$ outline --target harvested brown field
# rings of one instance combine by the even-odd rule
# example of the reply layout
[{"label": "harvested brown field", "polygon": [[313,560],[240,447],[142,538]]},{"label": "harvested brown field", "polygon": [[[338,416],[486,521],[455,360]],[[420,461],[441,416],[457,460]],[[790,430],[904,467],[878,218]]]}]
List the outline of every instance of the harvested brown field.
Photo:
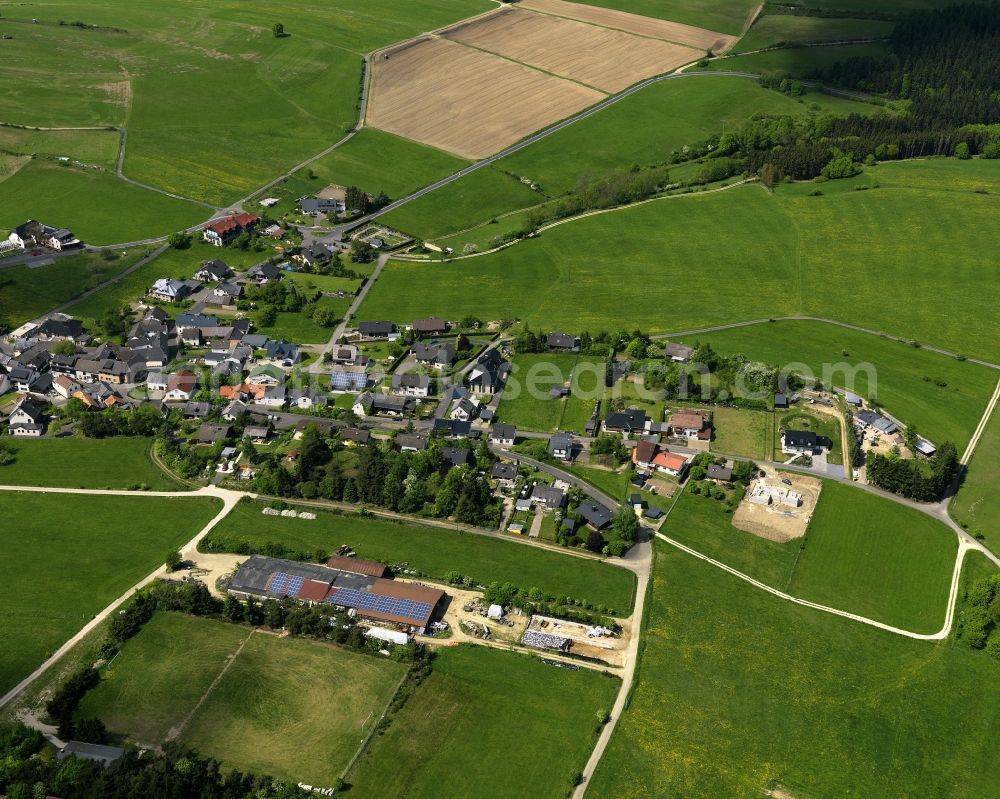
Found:
[{"label": "harvested brown field", "polygon": [[702,56],[702,51],[658,39],[644,37],[567,18],[506,7],[501,11],[452,28],[443,34],[448,39],[470,45],[608,92],[618,92],[645,78],[671,71]]},{"label": "harvested brown field", "polygon": [[604,94],[581,85],[445,39],[426,38],[381,52],[373,58],[372,79],[366,121],[368,125],[471,159],[478,159],[496,152],[537,130],[562,119],[603,99]]},{"label": "harvested brown field", "polygon": [[532,10],[631,33],[686,45],[702,50],[712,49],[716,53],[721,53],[732,47],[738,37],[683,24],[651,18],[617,10],[573,3],[565,0],[519,0],[519,8]]}]

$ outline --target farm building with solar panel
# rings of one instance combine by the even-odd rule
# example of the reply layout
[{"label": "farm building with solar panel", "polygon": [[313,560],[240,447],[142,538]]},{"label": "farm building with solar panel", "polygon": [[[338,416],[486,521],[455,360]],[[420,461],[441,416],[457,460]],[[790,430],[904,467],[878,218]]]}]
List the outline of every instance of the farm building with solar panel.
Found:
[{"label": "farm building with solar panel", "polygon": [[322,602],[353,610],[362,619],[383,624],[394,624],[422,634],[429,625],[432,617],[445,595],[443,590],[379,577],[368,561],[360,561],[358,571],[351,571],[350,559],[337,558],[338,568],[255,555],[242,565],[232,579],[228,591],[235,596],[281,599],[287,597],[310,603]]}]

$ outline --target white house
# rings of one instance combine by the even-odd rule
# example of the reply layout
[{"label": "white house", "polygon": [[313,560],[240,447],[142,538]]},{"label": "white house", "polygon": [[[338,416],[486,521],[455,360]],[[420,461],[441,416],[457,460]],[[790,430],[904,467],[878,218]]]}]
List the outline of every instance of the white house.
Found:
[{"label": "white house", "polygon": [[450,414],[450,419],[461,421],[470,421],[474,419],[478,413],[479,403],[474,397],[462,397],[456,401],[452,407]]},{"label": "white house", "polygon": [[281,385],[268,388],[262,396],[257,400],[257,404],[266,406],[279,408],[284,406],[287,400],[286,389]]},{"label": "white house", "polygon": [[392,389],[394,393],[405,396],[424,398],[429,396],[431,381],[427,375],[412,373],[401,374],[397,373],[392,376]]},{"label": "white house", "polygon": [[499,446],[513,446],[516,438],[516,429],[514,425],[498,423],[492,425],[490,433],[490,443]]},{"label": "white house", "polygon": [[146,384],[147,390],[154,391],[166,391],[168,383],[168,376],[161,372],[150,372],[147,376]]},{"label": "white house", "polygon": [[8,421],[10,434],[19,437],[39,437],[45,432],[45,418],[44,409],[42,405],[29,397],[24,397],[11,413]]},{"label": "white house", "polygon": [[70,398],[75,392],[80,390],[81,387],[79,383],[67,375],[62,374],[56,377],[53,381],[53,390],[60,396],[66,399]]}]

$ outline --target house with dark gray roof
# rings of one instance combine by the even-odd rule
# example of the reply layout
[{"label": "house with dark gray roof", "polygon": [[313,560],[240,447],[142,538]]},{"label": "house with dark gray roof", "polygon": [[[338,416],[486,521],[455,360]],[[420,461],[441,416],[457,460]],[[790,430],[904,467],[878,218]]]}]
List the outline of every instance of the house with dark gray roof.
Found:
[{"label": "house with dark gray roof", "polygon": [[580,338],[564,332],[552,332],[547,335],[546,339],[546,343],[549,349],[560,351],[574,351],[579,349]]},{"label": "house with dark gray roof", "polygon": [[549,438],[547,447],[549,456],[561,460],[572,460],[575,444],[573,434],[566,432],[558,432]]},{"label": "house with dark gray roof", "polygon": [[612,513],[606,506],[591,500],[580,505],[576,510],[577,514],[581,516],[587,524],[597,530],[600,530],[608,526],[612,520]]},{"label": "house with dark gray roof", "polygon": [[385,320],[378,320],[374,321],[361,321],[358,326],[358,331],[363,338],[372,339],[384,339],[393,340],[399,338],[400,334],[397,325],[391,321]]}]

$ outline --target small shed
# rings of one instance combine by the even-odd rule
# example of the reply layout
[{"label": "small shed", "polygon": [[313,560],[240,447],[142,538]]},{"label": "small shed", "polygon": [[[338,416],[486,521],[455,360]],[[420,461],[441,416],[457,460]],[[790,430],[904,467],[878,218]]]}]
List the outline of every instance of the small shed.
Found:
[{"label": "small shed", "polygon": [[789,406],[788,398],[783,394],[776,394],[774,397],[774,409],[787,409]]}]

